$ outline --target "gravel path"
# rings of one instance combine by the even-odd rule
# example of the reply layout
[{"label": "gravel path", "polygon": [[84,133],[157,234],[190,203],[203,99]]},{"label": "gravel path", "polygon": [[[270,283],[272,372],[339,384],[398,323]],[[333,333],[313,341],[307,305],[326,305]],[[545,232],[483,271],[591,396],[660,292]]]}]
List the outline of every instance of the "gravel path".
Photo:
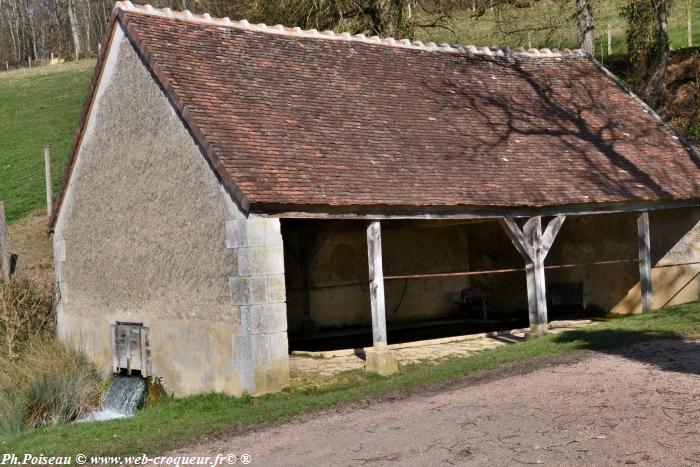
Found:
[{"label": "gravel path", "polygon": [[218,453],[249,453],[253,465],[373,465],[608,465],[633,464],[682,466],[700,464],[700,345],[694,342],[672,341],[656,341],[632,348],[619,355],[584,353],[557,359],[539,359],[475,375],[441,388],[421,389],[377,402],[364,402],[226,439],[214,440],[188,447],[174,454],[214,455]]}]

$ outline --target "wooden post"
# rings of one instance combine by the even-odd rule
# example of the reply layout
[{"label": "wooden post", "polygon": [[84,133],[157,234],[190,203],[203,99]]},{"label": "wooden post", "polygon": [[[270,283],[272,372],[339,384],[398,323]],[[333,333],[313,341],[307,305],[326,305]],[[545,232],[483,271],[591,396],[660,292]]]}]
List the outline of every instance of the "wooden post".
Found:
[{"label": "wooden post", "polygon": [[652,309],[653,298],[652,291],[651,264],[650,235],[649,212],[644,210],[637,219],[638,235],[639,268],[640,276],[641,298],[642,311],[648,311]]},{"label": "wooden post", "polygon": [[532,48],[532,35],[531,31],[528,31],[527,35],[528,39],[528,50]]},{"label": "wooden post", "polygon": [[385,312],[384,278],[383,274],[382,255],[381,227],[379,221],[371,221],[367,227],[368,260],[370,285],[370,292],[373,338],[373,347],[365,350],[366,370],[383,375],[393,374],[398,371],[398,362],[392,351],[388,349]]},{"label": "wooden post", "polygon": [[530,261],[527,261],[526,272],[529,276],[528,283],[531,288],[528,291],[528,303],[535,306],[530,309],[531,314],[530,318],[530,322],[538,326],[547,325],[547,314],[546,291],[544,267],[544,259],[547,255],[542,253],[542,234],[541,217],[537,216],[528,220],[523,227],[523,232],[526,240],[529,241],[529,251]]},{"label": "wooden post", "polygon": [[112,360],[112,373],[118,373],[119,369],[119,355],[117,340],[117,326],[113,323],[110,327],[111,340]]},{"label": "wooden post", "polygon": [[53,198],[52,191],[51,161],[51,153],[49,145],[45,145],[44,148],[45,170],[46,202],[47,200],[47,214],[50,219],[52,212],[52,202]]},{"label": "wooden post", "polygon": [[688,47],[692,47],[693,43],[692,36],[692,0],[688,0],[687,5],[687,43]]},{"label": "wooden post", "polygon": [[565,219],[565,216],[558,216],[549,222],[543,234],[541,216],[536,216],[529,219],[521,229],[513,218],[504,218],[501,222],[507,234],[518,251],[525,260],[526,264],[526,274],[528,293],[528,300],[530,331],[532,335],[538,335],[546,333],[548,326],[544,261]]},{"label": "wooden post", "polygon": [[4,205],[2,201],[0,201],[0,281],[4,281],[6,282],[10,280],[11,260],[9,241],[9,234],[6,222],[5,215]]},{"label": "wooden post", "polygon": [[368,256],[370,287],[370,293],[373,337],[374,347],[379,349],[386,348],[387,342],[385,311],[384,279],[383,274],[381,236],[381,227],[379,221],[371,221],[367,228],[367,234]]},{"label": "wooden post", "polygon": [[609,22],[607,25],[607,44],[608,56],[612,55],[612,34],[611,25]]}]

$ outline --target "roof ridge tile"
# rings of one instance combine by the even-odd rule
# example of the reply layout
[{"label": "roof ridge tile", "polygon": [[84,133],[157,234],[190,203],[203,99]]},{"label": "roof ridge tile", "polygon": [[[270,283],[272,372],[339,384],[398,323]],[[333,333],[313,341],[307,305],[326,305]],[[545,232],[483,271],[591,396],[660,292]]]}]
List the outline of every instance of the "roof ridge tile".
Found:
[{"label": "roof ridge tile", "polygon": [[437,51],[447,53],[465,53],[501,57],[519,56],[545,58],[567,56],[581,56],[585,55],[582,51],[565,49],[561,50],[555,49],[551,50],[547,48],[541,49],[531,48],[527,50],[521,47],[506,52],[502,48],[485,46],[479,47],[472,45],[452,45],[445,43],[438,45],[433,42],[412,41],[408,39],[398,39],[391,37],[383,38],[375,35],[368,37],[364,34],[352,34],[348,32],[338,33],[331,30],[325,30],[321,32],[315,29],[304,30],[298,27],[287,27],[280,24],[270,26],[264,23],[252,24],[246,19],[235,21],[227,17],[221,18],[212,17],[209,13],[195,14],[188,10],[179,11],[168,8],[155,8],[151,4],[137,5],[128,0],[117,1],[114,8],[127,12],[132,12],[204,24],[215,24],[223,26],[272,34],[286,35],[293,37],[339,40],[429,51]]}]

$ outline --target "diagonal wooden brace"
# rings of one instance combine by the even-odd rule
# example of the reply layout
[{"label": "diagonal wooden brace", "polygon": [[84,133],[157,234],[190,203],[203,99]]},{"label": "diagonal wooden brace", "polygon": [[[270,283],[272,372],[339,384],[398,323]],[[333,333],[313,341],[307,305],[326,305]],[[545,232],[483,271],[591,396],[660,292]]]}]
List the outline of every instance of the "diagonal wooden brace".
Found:
[{"label": "diagonal wooden brace", "polygon": [[517,222],[512,218],[503,218],[500,222],[515,247],[525,260],[528,295],[529,321],[532,334],[545,334],[547,329],[547,309],[544,261],[553,244],[553,243],[563,224],[566,216],[558,216],[551,220],[542,233],[542,216],[536,216],[527,220],[521,229]]}]

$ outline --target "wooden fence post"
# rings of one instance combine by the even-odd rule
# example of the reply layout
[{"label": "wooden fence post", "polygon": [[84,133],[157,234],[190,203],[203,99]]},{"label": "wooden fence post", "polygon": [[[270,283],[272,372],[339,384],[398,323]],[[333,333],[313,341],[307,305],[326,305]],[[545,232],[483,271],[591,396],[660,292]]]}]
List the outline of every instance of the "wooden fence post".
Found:
[{"label": "wooden fence post", "polygon": [[47,216],[50,218],[52,214],[52,203],[53,199],[52,188],[51,161],[51,151],[49,145],[44,145],[45,172],[46,200],[47,202]]},{"label": "wooden fence post", "polygon": [[693,45],[692,34],[692,0],[688,0],[687,5],[687,43],[688,47],[692,47]]},{"label": "wooden fence post", "polygon": [[5,218],[4,204],[0,200],[0,280],[5,281],[9,281],[10,277],[11,259],[9,248],[9,240],[8,235],[9,235]]}]

